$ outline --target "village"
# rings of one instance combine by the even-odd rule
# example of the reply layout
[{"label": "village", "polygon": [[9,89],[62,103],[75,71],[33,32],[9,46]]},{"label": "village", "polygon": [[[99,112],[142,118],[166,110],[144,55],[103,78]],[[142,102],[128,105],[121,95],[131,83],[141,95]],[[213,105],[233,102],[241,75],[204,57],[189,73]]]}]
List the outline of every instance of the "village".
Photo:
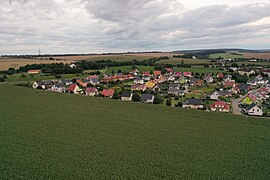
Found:
[{"label": "village", "polygon": [[[171,106],[184,108],[226,113],[243,114],[254,116],[261,116],[265,115],[269,112],[268,105],[270,86],[270,82],[268,77],[269,71],[262,69],[242,69],[232,68],[232,70],[240,76],[250,77],[247,83],[237,83],[230,74],[219,73],[215,74],[211,73],[200,75],[198,73],[186,72],[176,72],[171,68],[165,68],[165,74],[158,70],[152,71],[140,71],[134,66],[129,73],[122,73],[95,75],[91,75],[85,78],[53,80],[49,81],[37,81],[32,84],[32,88],[37,89],[41,89],[55,92],[76,94],[81,95],[117,99],[124,101],[131,101],[155,104],[162,104],[167,106]],[[35,74],[40,73],[40,70],[30,70],[28,74]]]}]

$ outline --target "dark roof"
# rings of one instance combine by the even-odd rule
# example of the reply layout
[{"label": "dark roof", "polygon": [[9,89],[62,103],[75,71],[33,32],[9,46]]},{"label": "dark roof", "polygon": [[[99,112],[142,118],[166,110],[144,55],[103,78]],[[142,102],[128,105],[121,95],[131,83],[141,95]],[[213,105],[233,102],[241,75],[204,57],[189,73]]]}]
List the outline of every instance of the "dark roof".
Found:
[{"label": "dark roof", "polygon": [[176,88],[171,88],[167,91],[170,93],[173,93],[178,92],[180,91]]},{"label": "dark roof", "polygon": [[154,95],[152,94],[142,94],[141,100],[145,101],[148,100],[152,100],[152,99]]},{"label": "dark roof", "polygon": [[255,107],[256,106],[258,106],[254,103],[252,103],[252,104],[246,107],[247,112],[248,111]]},{"label": "dark roof", "polygon": [[98,83],[100,81],[98,79],[94,78],[93,78],[90,80],[94,83]]},{"label": "dark roof", "polygon": [[173,83],[174,84],[169,84],[169,88],[179,88],[179,84]]},{"label": "dark roof", "polygon": [[183,104],[188,105],[202,105],[202,100],[200,99],[187,99],[187,101]]},{"label": "dark roof", "polygon": [[55,87],[60,88],[64,88],[66,86],[62,83],[57,83],[56,82]]},{"label": "dark roof", "polygon": [[240,90],[249,90],[249,85],[247,84],[240,84],[240,88],[239,86]]},{"label": "dark roof", "polygon": [[123,92],[121,96],[122,97],[131,97],[132,93],[130,92]]}]

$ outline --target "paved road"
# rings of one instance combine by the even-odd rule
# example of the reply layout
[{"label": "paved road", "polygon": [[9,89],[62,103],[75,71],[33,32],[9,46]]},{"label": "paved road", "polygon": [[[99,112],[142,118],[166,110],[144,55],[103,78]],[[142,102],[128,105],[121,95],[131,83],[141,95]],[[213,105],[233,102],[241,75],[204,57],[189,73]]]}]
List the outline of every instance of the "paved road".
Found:
[{"label": "paved road", "polygon": [[241,97],[237,99],[232,102],[233,112],[233,114],[240,115],[242,115],[241,110],[239,107],[239,103],[247,96],[242,96],[244,97]]}]

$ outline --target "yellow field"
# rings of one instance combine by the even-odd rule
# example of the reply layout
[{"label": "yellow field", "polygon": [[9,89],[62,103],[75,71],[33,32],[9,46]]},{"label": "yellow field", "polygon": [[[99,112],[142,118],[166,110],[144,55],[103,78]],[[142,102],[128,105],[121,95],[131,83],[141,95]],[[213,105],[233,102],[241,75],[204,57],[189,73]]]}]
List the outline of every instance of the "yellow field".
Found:
[{"label": "yellow field", "polygon": [[28,64],[32,64],[37,63],[37,64],[46,63],[46,64],[49,63],[57,63],[55,62],[59,63],[61,62],[65,63],[69,63],[69,61],[63,61],[65,60],[60,61],[48,60],[29,59],[10,58],[0,58],[0,70],[6,70],[11,67],[16,69],[17,68],[18,68],[22,66],[24,66]]}]

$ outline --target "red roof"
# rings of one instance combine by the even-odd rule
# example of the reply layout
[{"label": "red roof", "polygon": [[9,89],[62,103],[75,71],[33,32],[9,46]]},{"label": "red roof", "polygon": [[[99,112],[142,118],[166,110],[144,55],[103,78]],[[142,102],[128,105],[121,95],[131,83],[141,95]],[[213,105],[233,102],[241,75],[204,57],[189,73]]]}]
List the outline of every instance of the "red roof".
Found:
[{"label": "red roof", "polygon": [[225,106],[226,104],[226,103],[219,100],[220,101],[215,102],[214,105],[219,106]]},{"label": "red roof", "polygon": [[164,69],[168,72],[173,72],[173,69],[171,68],[166,68]]},{"label": "red roof", "polygon": [[143,74],[141,75],[146,76],[151,76],[150,72],[148,71],[146,71],[141,73]]},{"label": "red roof", "polygon": [[188,76],[192,76],[192,72],[184,72],[183,75],[187,77]]},{"label": "red roof", "polygon": [[256,101],[257,98],[256,97],[254,94],[249,94],[248,96],[252,101]]},{"label": "red roof", "polygon": [[90,88],[92,87],[88,88],[87,88],[85,92],[88,93],[93,93],[99,91],[95,88]]},{"label": "red roof", "polygon": [[41,72],[41,70],[29,70],[28,73],[37,73]]},{"label": "red roof", "polygon": [[234,87],[235,86],[235,82],[231,81],[227,81],[229,82],[226,82],[224,86],[229,87]]},{"label": "red roof", "polygon": [[154,71],[154,75],[157,75],[155,76],[160,75],[161,75],[161,71]]},{"label": "red roof", "polygon": [[218,75],[217,73],[217,78],[223,78],[224,76],[224,74],[223,73],[219,73]]},{"label": "red roof", "polygon": [[70,91],[74,91],[77,86],[77,84],[71,84],[67,90]]},{"label": "red roof", "polygon": [[104,89],[102,93],[103,96],[108,97],[113,96],[114,92],[114,91],[115,90],[111,89],[106,90],[108,89]]}]

